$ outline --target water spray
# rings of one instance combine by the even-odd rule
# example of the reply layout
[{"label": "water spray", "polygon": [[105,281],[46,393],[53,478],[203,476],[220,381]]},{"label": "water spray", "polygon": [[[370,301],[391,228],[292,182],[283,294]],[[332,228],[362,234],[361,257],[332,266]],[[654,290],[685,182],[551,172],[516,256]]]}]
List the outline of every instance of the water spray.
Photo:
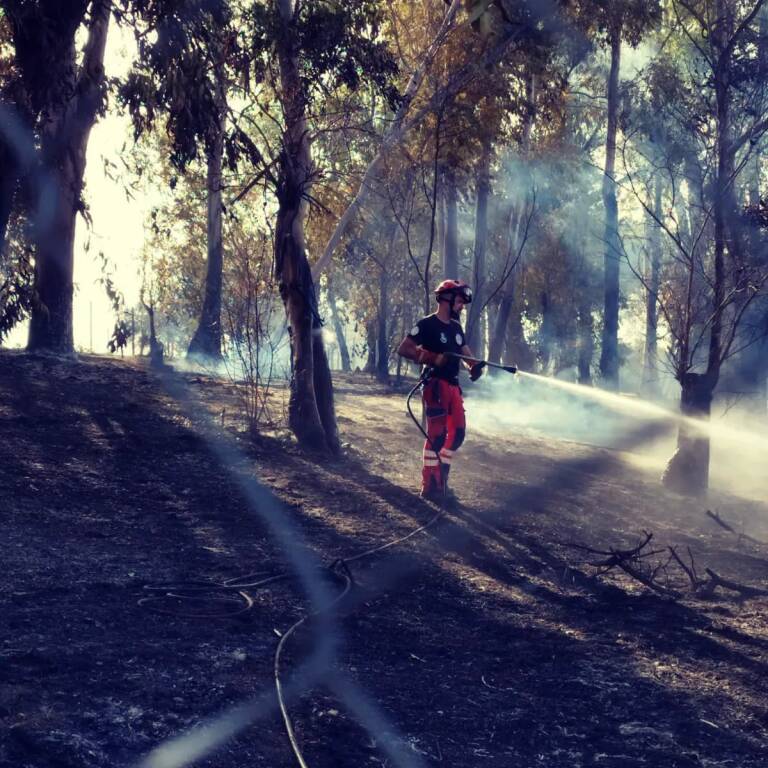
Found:
[{"label": "water spray", "polygon": [[665,420],[684,425],[705,434],[731,440],[742,444],[750,440],[754,449],[768,450],[768,439],[747,430],[739,429],[684,415],[641,398],[625,396],[604,390],[533,373],[518,371],[520,376],[537,381],[598,403],[614,410],[636,416]]}]

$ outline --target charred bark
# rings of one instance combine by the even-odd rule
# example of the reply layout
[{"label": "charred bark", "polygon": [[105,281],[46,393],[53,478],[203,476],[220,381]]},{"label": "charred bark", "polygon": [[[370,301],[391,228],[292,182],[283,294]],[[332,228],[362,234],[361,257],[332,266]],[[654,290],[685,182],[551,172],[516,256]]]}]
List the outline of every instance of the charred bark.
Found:
[{"label": "charred bark", "polygon": [[292,369],[288,410],[289,427],[301,445],[311,450],[322,450],[325,446],[325,436],[316,399],[314,376],[313,327],[316,314],[314,303],[314,289],[302,245],[297,239],[297,230],[302,226],[298,221],[301,217],[296,189],[292,194],[284,188],[279,195],[279,202],[275,232],[275,259],[280,293],[288,320],[291,345]]},{"label": "charred bark", "polygon": [[[297,23],[290,0],[278,0],[277,4],[281,25],[276,44],[280,76],[280,97],[285,118],[285,124],[279,161],[277,192],[278,208],[275,232],[275,270],[290,330],[292,367],[288,413],[289,426],[301,445],[311,450],[333,449],[334,436],[326,434],[319,407],[315,386],[331,387],[331,378],[322,341],[315,329],[319,322],[314,285],[305,250],[304,226],[312,177],[312,167],[306,115],[306,96],[299,72]],[[333,405],[332,391],[322,391],[321,395],[326,421]],[[320,370],[315,378],[316,361],[322,361]],[[317,335],[317,348],[312,344]]]}]

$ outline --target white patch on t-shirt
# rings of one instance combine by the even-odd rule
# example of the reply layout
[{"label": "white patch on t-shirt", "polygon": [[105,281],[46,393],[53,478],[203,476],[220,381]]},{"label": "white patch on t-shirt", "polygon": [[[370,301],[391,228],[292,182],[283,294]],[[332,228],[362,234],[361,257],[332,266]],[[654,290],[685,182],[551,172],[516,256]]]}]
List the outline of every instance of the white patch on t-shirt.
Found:
[{"label": "white patch on t-shirt", "polygon": [[441,332],[440,335],[440,341],[442,344],[446,344],[447,342],[447,337],[444,332]]},{"label": "white patch on t-shirt", "polygon": [[463,346],[463,341],[461,333],[457,333],[455,337],[456,342],[458,346]]},{"label": "white patch on t-shirt", "polygon": [[419,334],[420,329],[418,324],[411,329],[410,334],[410,335],[415,336]]}]

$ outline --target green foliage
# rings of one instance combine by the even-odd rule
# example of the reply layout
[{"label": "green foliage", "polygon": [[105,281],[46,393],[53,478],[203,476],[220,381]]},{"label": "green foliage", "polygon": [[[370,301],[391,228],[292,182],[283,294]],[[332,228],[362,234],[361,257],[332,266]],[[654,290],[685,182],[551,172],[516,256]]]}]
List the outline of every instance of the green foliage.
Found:
[{"label": "green foliage", "polygon": [[202,3],[189,0],[158,2],[123,0],[124,12],[132,12],[135,23],[143,23],[155,33],[138,36],[139,58],[126,80],[118,89],[119,98],[132,118],[135,138],[152,129],[160,113],[167,117],[166,128],[171,139],[171,161],[181,170],[198,157],[200,147],[210,148],[214,134],[225,118],[216,91],[221,87],[216,78],[217,65],[222,66],[228,56],[236,59],[241,53],[237,48],[237,39],[230,26],[232,18],[229,3],[219,0]]},{"label": "green foliage", "polygon": [[322,90],[324,81],[329,78],[334,89],[343,86],[354,92],[365,82],[369,83],[383,95],[392,110],[396,108],[400,96],[391,82],[397,73],[397,66],[389,50],[388,43],[381,38],[381,21],[380,4],[375,0],[355,0],[341,3],[302,3],[298,23],[305,83],[309,89],[315,85]]},{"label": "green foliage", "polygon": [[650,29],[657,27],[662,22],[662,3],[658,0],[573,0],[569,4],[573,16],[587,33],[608,43],[613,34],[618,33],[624,41],[633,47],[637,46]]},{"label": "green foliage", "polygon": [[73,86],[74,70],[73,45],[75,34],[83,22],[90,0],[41,0],[37,3],[24,0],[1,0],[0,7],[5,13],[12,32],[15,61],[21,74],[29,106],[36,116],[45,108],[69,98]]},{"label": "green foliage", "polygon": [[33,269],[28,252],[24,251],[10,258],[0,262],[0,343],[17,324],[26,318],[31,310],[34,299],[34,292],[32,287]]},{"label": "green foliage", "polygon": [[[398,70],[382,32],[381,4],[376,0],[351,0],[347,2],[330,2],[326,0],[310,0],[299,4],[298,16],[292,21],[296,28],[303,86],[311,101],[312,97],[324,98],[336,89],[343,87],[355,92],[363,83],[369,83],[384,97],[392,109],[396,107],[399,97],[392,81]],[[248,23],[249,45],[255,82],[261,82],[270,65],[274,43],[281,31],[282,25],[273,2],[254,2],[245,18]]]},{"label": "green foliage", "polygon": [[[279,80],[274,73],[274,45],[282,30],[274,2],[254,2],[244,7],[222,0],[204,5],[197,2],[154,3],[125,0],[123,4],[157,32],[155,36],[145,35],[139,39],[139,61],[119,90],[119,98],[131,114],[136,138],[153,128],[159,116],[164,114],[171,143],[171,161],[180,170],[199,157],[201,147],[209,149],[213,135],[225,121],[217,88],[234,91],[238,86],[243,97],[252,97],[256,88],[270,88]],[[393,108],[399,96],[392,82],[398,70],[381,35],[381,16],[378,3],[373,0],[356,0],[346,3],[302,2],[295,23],[302,79],[308,99],[322,101],[341,87],[353,92],[366,82],[382,94]],[[269,161],[243,126],[232,124],[226,132],[225,151],[227,166],[234,170],[242,157],[254,167],[265,167]]]}]

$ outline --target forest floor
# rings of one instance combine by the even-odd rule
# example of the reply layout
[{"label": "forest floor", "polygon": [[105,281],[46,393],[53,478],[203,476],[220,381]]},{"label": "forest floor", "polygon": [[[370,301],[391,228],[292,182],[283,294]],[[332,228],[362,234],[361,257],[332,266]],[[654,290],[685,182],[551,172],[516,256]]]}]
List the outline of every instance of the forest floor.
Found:
[{"label": "forest floor", "polygon": [[[186,601],[160,597],[176,582],[243,584],[249,575],[292,572],[296,562],[329,564],[345,558],[355,585],[341,601],[335,623],[312,618],[285,641],[281,669],[285,682],[321,647],[332,655],[307,671],[287,709],[309,768],[377,766],[683,768],[764,768],[768,763],[768,597],[744,599],[720,589],[709,599],[659,595],[616,569],[598,578],[578,544],[600,549],[631,546],[651,531],[656,550],[673,544],[685,558],[742,584],[768,589],[768,502],[715,493],[701,501],[674,496],[616,451],[527,434],[469,434],[452,471],[460,503],[435,520],[438,508],[417,498],[421,440],[404,411],[404,397],[360,375],[337,377],[337,407],[345,455],[333,462],[304,455],[282,434],[250,438],[240,421],[233,384],[197,373],[157,375],[138,362],[86,355],[76,362],[4,351],[0,356],[0,486],[3,536],[0,578],[0,766],[18,768],[94,768],[139,765],[167,766],[208,739],[224,741],[196,764],[220,768],[297,765],[275,701],[273,660],[280,636],[313,608],[296,578],[220,592],[218,601],[192,591]],[[212,726],[160,756],[152,749],[202,723]],[[340,568],[326,578],[310,565],[310,579],[336,595],[343,587]],[[432,521],[423,532],[369,557],[352,558]],[[728,533],[704,513],[710,507],[753,539]],[[686,591],[686,574],[670,567],[666,586]],[[231,615],[243,601],[251,599],[251,610]]]}]

